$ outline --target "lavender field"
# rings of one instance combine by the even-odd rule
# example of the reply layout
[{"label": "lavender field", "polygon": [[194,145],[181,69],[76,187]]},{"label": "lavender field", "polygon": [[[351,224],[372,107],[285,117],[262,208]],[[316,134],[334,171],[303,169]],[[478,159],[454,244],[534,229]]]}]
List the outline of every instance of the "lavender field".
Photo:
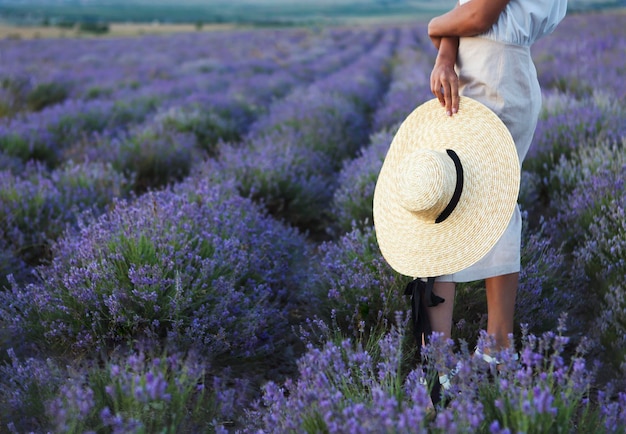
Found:
[{"label": "lavender field", "polygon": [[441,370],[461,367],[436,418],[427,415],[428,391],[420,381],[426,365],[415,354],[403,290],[409,279],[392,271],[379,254],[372,224],[372,197],[378,171],[398,123],[419,104],[430,99],[429,77],[435,54],[423,25],[294,28],[192,33],[122,39],[0,40],[0,433],[510,433],[583,432],[626,433],[626,108],[626,13],[569,15],[554,34],[532,47],[545,101],[533,144],[523,168],[520,202],[525,220],[514,346],[498,354],[506,365],[499,372],[470,356],[475,346],[489,348],[483,282],[458,285],[453,343],[436,339],[425,351],[428,362]]}]

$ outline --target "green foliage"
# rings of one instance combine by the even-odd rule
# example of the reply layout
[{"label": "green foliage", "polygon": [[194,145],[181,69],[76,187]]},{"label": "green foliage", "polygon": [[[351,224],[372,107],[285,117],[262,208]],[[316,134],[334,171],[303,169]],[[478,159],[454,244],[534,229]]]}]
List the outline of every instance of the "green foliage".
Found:
[{"label": "green foliage", "polygon": [[92,367],[65,385],[50,406],[49,412],[53,418],[58,432],[77,433],[93,430],[100,432],[118,431],[140,433],[212,432],[209,422],[220,416],[221,403],[216,402],[210,386],[205,385],[205,368],[192,358],[165,354],[152,356],[143,352],[137,352],[123,357],[115,356],[107,362],[103,368]]},{"label": "green foliage", "polygon": [[58,21],[56,25],[60,28],[63,29],[71,29],[75,27],[76,26],[76,22],[72,20],[68,19],[60,19],[62,20]]},{"label": "green foliage", "polygon": [[40,83],[26,96],[26,104],[29,109],[33,111],[40,111],[49,106],[63,102],[69,96],[69,90],[66,84],[55,82],[49,82],[47,83]]},{"label": "green foliage", "polygon": [[113,90],[109,88],[103,88],[99,86],[94,85],[85,90],[85,99],[89,100],[92,99],[97,99],[106,97],[110,96],[113,92]]},{"label": "green foliage", "polygon": [[553,87],[559,91],[566,94],[570,94],[578,98],[582,98],[587,97],[593,94],[593,87],[585,81],[575,77],[560,77],[555,79],[552,83],[548,83],[546,87]]},{"label": "green foliage", "polygon": [[10,421],[14,432],[45,432],[52,421],[46,411],[49,402],[54,399],[67,374],[58,362],[51,359],[42,360],[35,358],[19,358],[13,349],[7,350],[8,360],[0,364],[0,419],[5,424],[0,428],[0,432],[6,433]]},{"label": "green foliage", "polygon": [[17,75],[19,76],[3,77],[0,81],[0,87],[4,92],[3,98],[0,99],[0,117],[12,117],[24,109],[25,100],[32,88],[29,78],[25,75]]},{"label": "green foliage", "polygon": [[[611,198],[607,204],[601,206],[587,230],[579,248],[574,253],[576,258],[575,265],[584,270],[593,290],[595,303],[590,303],[588,308],[592,308],[589,316],[596,314],[593,320],[596,325],[595,332],[599,337],[605,349],[604,357],[618,372],[626,361],[626,300],[624,296],[625,288],[624,277],[626,273],[626,228],[625,201],[622,193],[619,197]],[[623,184],[623,176],[619,179]]]},{"label": "green foliage", "polygon": [[452,338],[459,341],[464,340],[468,342],[475,342],[480,334],[480,331],[485,329],[487,322],[487,308],[486,295],[484,281],[457,283],[454,302],[454,309],[453,316],[456,320],[452,329]]},{"label": "green foliage", "polygon": [[0,150],[9,156],[16,157],[25,162],[32,160],[39,161],[51,166],[58,164],[58,156],[54,148],[50,146],[43,140],[36,140],[30,141],[17,134],[8,134],[0,138]]},{"label": "green foliage", "polygon": [[[215,156],[217,143],[221,140],[228,142],[234,142],[239,140],[241,128],[231,114],[225,111],[221,112],[217,109],[194,107],[181,107],[170,110],[157,118],[164,128],[183,133],[191,133],[195,135],[197,139],[198,146],[212,156]],[[252,108],[250,108],[250,114],[252,114]]]},{"label": "green foliage", "polygon": [[161,129],[152,129],[148,127],[131,133],[119,140],[115,139],[113,144],[114,152],[113,166],[119,171],[133,176],[135,180],[135,191],[140,192],[161,187],[182,179],[189,174],[193,162],[195,142],[188,134],[183,134]]}]

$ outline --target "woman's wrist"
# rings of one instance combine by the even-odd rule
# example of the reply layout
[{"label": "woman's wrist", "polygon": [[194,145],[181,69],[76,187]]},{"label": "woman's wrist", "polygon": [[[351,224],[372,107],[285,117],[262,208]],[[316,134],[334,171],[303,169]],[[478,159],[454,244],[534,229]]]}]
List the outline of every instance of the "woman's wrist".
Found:
[{"label": "woman's wrist", "polygon": [[439,53],[436,58],[435,63],[435,64],[440,65],[445,65],[454,66],[456,62],[456,53],[446,52],[446,50],[443,51],[440,49]]},{"label": "woman's wrist", "polygon": [[456,62],[458,50],[458,44],[459,40],[455,37],[447,37],[441,39],[438,53],[435,62],[435,64],[445,65],[450,66],[454,66]]}]

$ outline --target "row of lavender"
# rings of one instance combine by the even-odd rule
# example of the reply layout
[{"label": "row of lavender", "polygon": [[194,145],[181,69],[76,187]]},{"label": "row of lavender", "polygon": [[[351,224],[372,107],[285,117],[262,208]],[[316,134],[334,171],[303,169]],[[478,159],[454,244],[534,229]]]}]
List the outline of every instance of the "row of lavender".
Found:
[{"label": "row of lavender", "polygon": [[[17,430],[54,428],[65,433],[92,430],[112,432],[247,430],[311,432],[347,430],[353,432],[412,432],[424,428],[424,389],[417,380],[421,371],[407,369],[400,311],[406,308],[399,292],[406,280],[391,271],[379,255],[371,225],[371,197],[376,176],[397,122],[428,96],[428,77],[433,51],[420,37],[422,28],[386,28],[271,35],[283,61],[269,73],[256,63],[240,73],[249,87],[235,85],[239,76],[225,59],[213,76],[215,60],[200,62],[199,79],[184,75],[180,85],[164,60],[154,77],[159,84],[125,86],[113,79],[108,92],[88,91],[94,84],[76,85],[75,97],[89,114],[90,98],[112,104],[93,118],[140,104],[141,116],[111,115],[104,128],[71,116],[56,133],[56,123],[41,115],[70,105],[58,104],[10,121],[2,142],[8,189],[3,188],[6,221],[15,227],[5,238],[8,270],[20,270],[16,263],[49,259],[32,283],[15,281],[2,296],[3,347],[11,348],[2,386],[3,417]],[[554,327],[558,311],[589,309],[573,317],[569,327],[590,328],[594,317],[611,355],[602,361],[619,363],[622,349],[612,336],[623,336],[624,306],[619,303],[623,232],[620,223],[623,119],[623,89],[615,88],[610,96],[593,91],[593,79],[569,68],[567,80],[548,72],[566,47],[547,39],[535,52],[546,94],[546,107],[525,175],[521,203],[528,213],[518,316],[534,334]],[[556,423],[593,423],[581,416],[587,402],[600,403],[601,414],[588,411],[610,431],[624,429],[623,414],[608,392],[591,401],[586,393],[593,379],[580,373],[585,360],[574,357],[571,367],[563,362],[564,339],[547,336],[537,341],[530,335],[520,342],[528,369],[523,377],[502,379],[514,386],[484,381],[485,371],[464,354],[434,347],[434,359],[455,367],[457,360],[466,362],[465,374],[456,386],[467,399],[455,400],[429,429],[461,431],[520,429],[529,423],[540,432]],[[483,323],[484,304],[475,286],[459,290],[460,322],[457,337],[475,340]],[[295,357],[302,350],[289,327],[294,324],[310,342],[296,378],[286,381],[287,398],[273,382],[264,388],[264,403],[249,405],[263,381],[291,376]],[[623,31],[614,17],[594,16],[605,33],[595,36],[599,43],[610,38],[617,53],[624,47]],[[10,79],[4,89],[16,96],[7,114],[35,110],[28,93],[19,98]],[[248,33],[238,41],[246,59],[259,55],[272,63],[279,53],[257,52]],[[49,252],[23,251],[58,237],[67,223],[78,228],[60,238]],[[580,18],[571,16],[555,38],[573,39]],[[139,168],[146,160],[159,170],[141,180]],[[141,193],[189,175],[185,181],[156,193]],[[49,167],[24,167],[22,160],[40,157]],[[80,168],[97,163],[100,177],[85,176]],[[71,206],[92,212],[77,219],[76,210],[54,219]],[[566,409],[574,417],[555,420],[552,413]],[[101,188],[101,202],[87,199],[95,187]],[[595,217],[609,208],[615,214],[605,222]],[[219,35],[210,56],[228,43]],[[39,135],[33,127],[17,128],[30,122],[46,126]],[[178,160],[185,138],[189,144],[190,154]],[[254,43],[267,42],[265,32],[254,32]],[[213,103],[217,95],[229,95],[228,104]],[[353,341],[332,342],[338,331]],[[243,111],[242,121],[219,130]],[[50,216],[37,222],[38,213],[48,208]],[[68,201],[55,210],[49,199]],[[596,67],[623,69],[623,62]],[[180,55],[179,42],[172,42],[172,52]],[[193,163],[204,155],[212,157],[200,165]],[[247,420],[237,408],[251,409]],[[595,123],[588,129],[589,107]],[[189,57],[171,57],[180,65]],[[598,316],[589,307],[611,313]],[[67,362],[75,373],[68,381]],[[588,192],[602,187],[602,197]],[[136,158],[126,166],[117,160]],[[592,240],[606,245],[593,249]]]},{"label": "row of lavender", "polygon": [[[181,179],[188,174],[194,162],[213,152],[218,139],[237,140],[243,135],[253,119],[264,112],[271,101],[284,95],[292,88],[324,76],[351,62],[376,43],[379,32],[328,32],[318,35],[303,31],[283,35],[268,32],[259,40],[244,32],[227,38],[209,35],[207,40],[187,36],[131,42],[131,51],[124,51],[128,41],[110,41],[101,48],[103,60],[94,59],[92,47],[78,40],[61,55],[53,41],[35,41],[32,47],[9,46],[3,52],[7,60],[3,74],[5,101],[15,100],[0,127],[1,161],[5,200],[2,205],[3,234],[0,238],[4,255],[0,270],[15,274],[47,257],[47,240],[58,238],[67,223],[74,223],[77,212],[89,208],[99,213],[115,197],[125,197]],[[39,77],[32,71],[43,71],[36,56],[30,56],[30,61],[20,58],[29,50],[57,53],[59,69],[76,70],[76,77],[66,73],[65,81],[72,80],[71,85],[49,80],[57,75]],[[50,83],[73,90],[62,103],[56,103]],[[29,95],[42,95],[49,105],[39,104],[36,111],[28,111]],[[142,77],[150,70],[167,71],[150,79]],[[132,53],[142,60],[131,63],[131,55],[120,56],[119,51]],[[94,87],[108,89],[92,99]],[[83,72],[83,58],[94,64]],[[160,53],[160,59],[149,56],[157,47]],[[72,68],[70,62],[77,57],[79,65]],[[186,52],[178,47],[198,47]],[[103,65],[112,65],[103,76]],[[34,159],[39,165],[24,165]],[[258,46],[269,46],[262,52]],[[137,83],[129,88],[127,82]]]},{"label": "row of lavender", "polygon": [[[234,139],[213,127],[212,93],[205,93],[206,105],[187,100],[180,104],[172,117],[172,96],[159,97],[159,106],[101,129],[103,123],[79,122],[91,107],[102,107],[84,97],[6,120],[3,147],[6,163],[5,214],[9,229],[3,238],[17,258],[37,262],[50,257],[51,265],[40,269],[40,278],[28,285],[12,280],[12,291],[2,295],[7,302],[2,321],[11,335],[7,342],[21,355],[38,349],[57,355],[64,351],[90,359],[134,340],[165,340],[170,351],[194,349],[201,352],[203,359],[226,366],[221,357],[256,358],[277,348],[290,309],[305,272],[297,269],[306,263],[308,248],[302,235],[263,214],[257,205],[240,197],[226,171],[205,174],[212,166],[172,189],[113,204],[112,209],[97,219],[114,197],[125,196],[138,185],[127,179],[141,174],[134,170],[126,172],[114,164],[93,166],[103,160],[93,152],[103,140],[121,141],[130,130],[171,118],[175,127],[189,127],[199,142],[207,131],[222,139]],[[257,159],[264,152],[274,152],[271,132],[299,119],[303,125],[292,125],[292,135],[308,125],[310,143],[284,142],[286,146],[300,145],[299,153],[315,142],[322,146],[310,161],[300,160],[300,166],[315,178],[315,170],[326,171],[322,185],[329,186],[333,170],[324,168],[333,135],[352,125],[334,158],[337,162],[349,155],[367,136],[367,117],[385,89],[391,56],[399,43],[411,44],[412,31],[411,30],[330,31],[307,42],[316,59],[314,75],[307,71],[308,56],[295,56],[286,76],[299,82],[282,88],[258,110],[257,134],[245,134],[250,122],[243,122],[236,135],[243,141],[221,146],[220,166],[229,148],[233,153],[259,148]],[[10,420],[25,410],[34,419],[22,418],[22,428],[41,423],[29,403],[28,389],[40,381],[3,390],[17,392],[7,399]],[[123,92],[124,100],[105,101],[104,109],[94,111],[93,119],[117,119],[114,108],[135,102]],[[166,168],[176,165],[169,148],[185,143],[178,136],[147,157],[160,158]],[[131,149],[140,164],[146,157],[145,149],[169,130],[158,130]],[[79,227],[61,239],[51,252],[25,251],[24,247],[47,247],[66,225]],[[271,76],[253,75],[261,92],[274,84]],[[110,174],[89,178],[80,172],[87,164]],[[37,375],[36,369],[27,376],[49,384],[60,379],[44,374]],[[81,200],[103,184],[100,201]],[[254,92],[232,93],[233,105],[244,97],[252,99]],[[48,166],[24,166],[20,160],[39,159]],[[160,173],[151,188],[172,180]],[[6,377],[11,385],[22,380],[16,371]],[[350,79],[355,85],[350,93],[340,91]],[[305,119],[307,103],[318,118]],[[238,179],[244,179],[253,168],[244,166]],[[103,154],[120,156],[120,150],[108,148]],[[222,114],[227,122],[235,118],[235,112]],[[85,162],[64,164],[68,156]],[[30,108],[27,103],[14,107],[13,112]],[[84,215],[76,219],[80,210],[90,211],[95,217]],[[74,417],[62,408],[52,413]],[[10,76],[6,90],[18,80]],[[50,421],[61,429],[63,420]],[[151,98],[160,96],[153,91],[146,93]],[[71,106],[81,107],[72,116]],[[332,48],[326,46],[325,39],[332,40]],[[100,415],[104,424],[114,423]],[[305,167],[316,161],[318,167]],[[60,197],[65,203],[55,204]],[[285,132],[272,135],[280,138]]]}]

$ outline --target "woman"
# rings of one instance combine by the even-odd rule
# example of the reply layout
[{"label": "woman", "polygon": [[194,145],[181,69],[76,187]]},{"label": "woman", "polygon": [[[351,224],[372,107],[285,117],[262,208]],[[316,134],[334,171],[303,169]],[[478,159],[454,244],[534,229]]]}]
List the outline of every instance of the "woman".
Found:
[{"label": "woman", "polygon": [[[431,89],[448,115],[453,116],[459,110],[459,95],[469,96],[481,102],[495,112],[508,128],[515,142],[521,164],[531,143],[541,106],[541,93],[529,47],[538,39],[552,32],[565,15],[568,0],[461,0],[454,9],[431,20],[427,31],[438,53],[431,75]],[[521,215],[517,208],[506,231],[492,250],[476,264],[458,273],[437,278],[433,292],[447,300],[454,300],[455,283],[485,279],[488,310],[487,333],[494,337],[497,349],[509,346],[509,335],[513,333],[513,320],[520,265]],[[453,303],[443,303],[427,309],[433,330],[449,338],[451,334]],[[486,354],[478,354],[488,361],[497,362]]]}]

